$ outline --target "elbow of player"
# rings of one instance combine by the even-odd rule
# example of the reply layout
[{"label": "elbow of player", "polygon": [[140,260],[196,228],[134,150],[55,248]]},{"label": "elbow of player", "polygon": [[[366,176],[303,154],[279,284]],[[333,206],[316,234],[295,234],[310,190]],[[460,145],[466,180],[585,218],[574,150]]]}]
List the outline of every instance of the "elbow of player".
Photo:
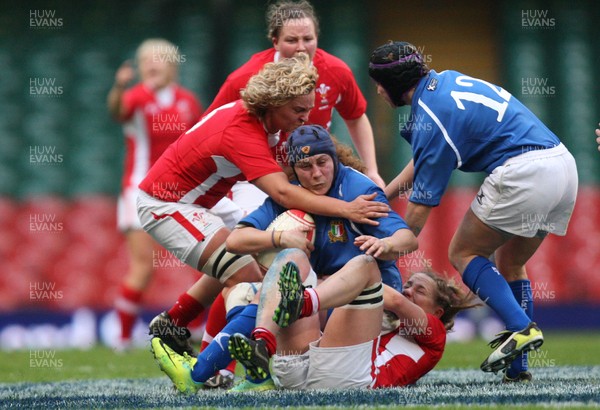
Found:
[{"label": "elbow of player", "polygon": [[234,254],[241,254],[241,242],[239,236],[236,231],[232,231],[227,238],[225,243],[227,251]]},{"label": "elbow of player", "polygon": [[411,252],[418,250],[419,244],[417,239],[411,231],[411,238],[409,239],[408,246],[408,251]]},{"label": "elbow of player", "polygon": [[418,245],[418,240],[411,230],[407,229],[403,229],[402,232],[400,256],[404,256],[413,252],[418,249],[419,243]]},{"label": "elbow of player", "polygon": [[287,183],[280,186],[275,186],[273,191],[269,194],[273,200],[285,208],[290,209],[294,208],[295,201],[293,199],[294,188],[299,188],[291,184]]}]

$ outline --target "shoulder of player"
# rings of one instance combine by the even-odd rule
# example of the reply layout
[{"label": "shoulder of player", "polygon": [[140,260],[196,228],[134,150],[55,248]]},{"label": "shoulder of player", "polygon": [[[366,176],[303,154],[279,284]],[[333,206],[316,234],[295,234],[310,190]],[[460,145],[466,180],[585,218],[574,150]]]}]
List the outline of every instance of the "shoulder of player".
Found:
[{"label": "shoulder of player", "polygon": [[274,57],[274,49],[268,49],[254,54],[243,64],[228,75],[226,82],[236,84],[241,83],[241,87],[245,87],[250,77],[259,72],[262,67],[266,64],[273,61]]},{"label": "shoulder of player", "polygon": [[254,140],[259,141],[264,141],[264,145],[268,147],[266,134],[261,122],[254,116],[249,114],[239,99],[232,108],[229,119],[225,121],[226,123],[223,129],[223,137],[231,139],[232,142],[239,146],[240,140],[244,140],[244,143]]},{"label": "shoulder of player", "polygon": [[146,98],[148,99],[153,98],[153,92],[146,87],[142,83],[138,83],[124,91],[123,97],[127,98],[131,98],[140,99]]},{"label": "shoulder of player", "polygon": [[[412,110],[412,116],[413,122],[429,121],[432,112],[440,121],[444,122],[447,115],[451,115],[455,113],[456,105],[446,103],[451,96],[453,89],[454,80],[460,73],[454,71],[446,70],[439,73],[432,70],[430,75],[426,76],[418,86],[413,97]],[[420,128],[414,127],[418,130]]]},{"label": "shoulder of player", "polygon": [[340,174],[338,178],[338,190],[340,186],[344,200],[351,201],[360,195],[369,194],[376,191],[378,188],[374,182],[364,174],[350,167],[340,164]]},{"label": "shoulder of player", "polygon": [[334,79],[339,80],[355,79],[350,68],[343,60],[333,55],[328,53],[321,49],[317,49],[314,57],[313,62],[318,71],[320,76],[330,76]]}]

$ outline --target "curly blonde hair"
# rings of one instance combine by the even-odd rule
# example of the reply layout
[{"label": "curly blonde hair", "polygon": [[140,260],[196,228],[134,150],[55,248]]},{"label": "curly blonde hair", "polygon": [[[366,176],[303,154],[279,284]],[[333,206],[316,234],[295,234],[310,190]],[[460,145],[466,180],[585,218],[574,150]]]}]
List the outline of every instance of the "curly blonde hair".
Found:
[{"label": "curly blonde hair", "polygon": [[241,90],[241,96],[249,112],[262,119],[269,108],[282,106],[297,97],[309,94],[315,89],[318,76],[316,69],[310,63],[309,57],[303,53],[297,56],[266,64],[259,73],[250,78],[245,89]]}]

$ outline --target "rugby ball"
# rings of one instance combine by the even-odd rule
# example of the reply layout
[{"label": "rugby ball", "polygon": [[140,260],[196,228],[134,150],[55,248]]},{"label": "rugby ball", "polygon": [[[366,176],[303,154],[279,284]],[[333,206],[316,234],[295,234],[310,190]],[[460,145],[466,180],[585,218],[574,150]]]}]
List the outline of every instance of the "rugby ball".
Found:
[{"label": "rugby ball", "polygon": [[[314,218],[309,214],[303,211],[295,209],[291,209],[284,212],[271,222],[265,231],[286,231],[298,229],[302,227],[310,228],[304,232],[309,241],[314,244],[315,236],[315,225]],[[282,249],[271,249],[261,252],[256,255],[256,259],[261,268],[265,271],[270,267],[275,257]]]}]

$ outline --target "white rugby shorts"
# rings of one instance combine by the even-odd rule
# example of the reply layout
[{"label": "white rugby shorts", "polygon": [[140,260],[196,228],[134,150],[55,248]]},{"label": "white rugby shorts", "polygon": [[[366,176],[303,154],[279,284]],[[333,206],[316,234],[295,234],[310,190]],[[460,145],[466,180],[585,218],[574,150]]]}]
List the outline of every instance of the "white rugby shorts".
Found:
[{"label": "white rugby shorts", "polygon": [[128,187],[123,189],[118,198],[117,207],[117,226],[119,230],[125,232],[131,230],[142,230],[142,226],[139,220],[136,203],[139,189],[136,187]]},{"label": "white rugby shorts", "polygon": [[251,183],[247,181],[238,181],[231,189],[232,197],[232,201],[241,208],[245,216],[257,209],[264,202],[268,195]]},{"label": "white rugby shorts", "polygon": [[222,219],[214,215],[205,208],[195,205],[161,201],[139,190],[137,205],[139,218],[143,229],[147,232],[161,245],[179,259],[197,270],[200,256],[213,235],[220,229],[226,227]]},{"label": "white rugby shorts", "polygon": [[574,208],[578,185],[577,169],[574,158],[564,145],[542,150],[532,150],[507,160],[503,165],[497,167],[484,181],[470,208],[480,220],[490,227],[515,235],[525,237],[543,236],[548,233],[564,236]]},{"label": "white rugby shorts", "polygon": [[332,389],[365,388],[372,386],[374,382],[372,374],[373,364],[373,353],[379,340],[377,339],[356,345],[339,347],[329,347],[325,348],[319,347],[319,340],[310,343],[308,351],[302,355],[284,356],[273,355],[272,370],[274,379],[279,387],[290,389],[317,389],[328,388]]}]

